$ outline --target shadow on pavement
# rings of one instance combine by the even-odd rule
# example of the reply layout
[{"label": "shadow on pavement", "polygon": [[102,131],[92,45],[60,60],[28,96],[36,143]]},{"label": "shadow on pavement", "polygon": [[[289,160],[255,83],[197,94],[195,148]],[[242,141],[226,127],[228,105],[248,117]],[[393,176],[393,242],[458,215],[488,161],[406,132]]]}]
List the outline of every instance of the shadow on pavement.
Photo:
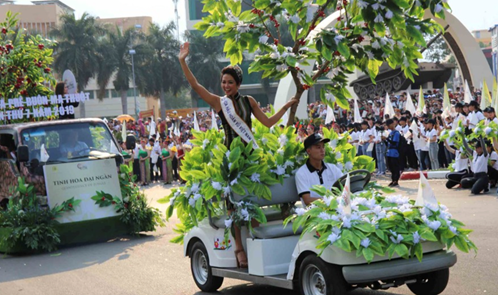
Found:
[{"label": "shadow on pavement", "polygon": [[86,244],[64,247],[51,253],[47,253],[19,255],[8,255],[0,253],[0,283],[7,282],[48,275],[90,267],[94,265],[102,264],[111,259],[124,260],[128,259],[133,252],[133,247],[159,239],[161,235],[149,235],[141,234],[138,236],[123,236],[110,240],[106,242]]},{"label": "shadow on pavement", "polygon": [[[257,285],[249,283],[250,284],[243,284],[235,286],[231,286],[226,288],[220,289],[217,293],[212,293],[198,292],[193,295],[207,295],[214,294],[237,295],[252,295],[256,294],[261,295],[299,295],[299,291],[292,291],[280,288],[262,285]],[[352,295],[396,295],[397,293],[379,291],[375,291],[370,289],[356,289],[356,290],[346,293]]]}]

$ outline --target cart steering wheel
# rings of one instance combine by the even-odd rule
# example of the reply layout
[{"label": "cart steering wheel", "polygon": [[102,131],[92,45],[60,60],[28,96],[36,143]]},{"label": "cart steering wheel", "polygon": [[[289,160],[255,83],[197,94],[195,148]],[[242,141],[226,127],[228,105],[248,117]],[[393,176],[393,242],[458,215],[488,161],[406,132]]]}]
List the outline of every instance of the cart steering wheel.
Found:
[{"label": "cart steering wheel", "polygon": [[[350,179],[350,189],[352,193],[354,193],[363,190],[364,187],[369,183],[371,178],[371,173],[367,170],[363,169],[361,170],[356,170],[349,173]],[[339,178],[334,184],[333,187],[340,189],[344,187],[347,177],[348,174],[345,174]]]}]

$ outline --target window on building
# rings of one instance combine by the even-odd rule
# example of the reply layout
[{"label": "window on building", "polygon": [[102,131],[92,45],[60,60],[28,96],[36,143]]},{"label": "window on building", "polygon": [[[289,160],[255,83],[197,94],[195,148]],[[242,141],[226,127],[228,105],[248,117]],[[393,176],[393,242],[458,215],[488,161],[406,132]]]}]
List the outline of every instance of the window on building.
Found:
[{"label": "window on building", "polygon": [[481,32],[480,31],[476,31],[475,34],[475,38],[479,38],[477,39],[481,38]]},{"label": "window on building", "polygon": [[95,99],[95,91],[92,90],[87,92],[89,92],[89,98],[91,99]]}]

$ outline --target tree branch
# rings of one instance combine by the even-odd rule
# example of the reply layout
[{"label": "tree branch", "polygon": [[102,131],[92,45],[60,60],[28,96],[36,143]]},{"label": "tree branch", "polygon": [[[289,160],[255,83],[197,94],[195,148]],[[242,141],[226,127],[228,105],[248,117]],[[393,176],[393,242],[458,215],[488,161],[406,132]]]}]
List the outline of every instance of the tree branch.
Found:
[{"label": "tree branch", "polygon": [[324,73],[326,68],[330,65],[331,62],[330,61],[326,61],[312,78],[313,81],[315,81]]}]

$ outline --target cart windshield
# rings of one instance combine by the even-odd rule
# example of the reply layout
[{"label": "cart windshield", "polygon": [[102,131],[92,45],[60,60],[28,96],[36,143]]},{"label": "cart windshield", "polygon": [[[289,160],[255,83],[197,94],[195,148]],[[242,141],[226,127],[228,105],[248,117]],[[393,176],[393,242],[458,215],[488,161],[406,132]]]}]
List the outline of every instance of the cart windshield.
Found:
[{"label": "cart windshield", "polygon": [[76,159],[87,158],[91,156],[109,156],[119,153],[118,149],[112,135],[107,127],[104,123],[94,122],[79,122],[75,123],[41,126],[24,129],[21,133],[22,144],[28,146],[30,153],[30,160],[37,159],[41,162],[65,162],[71,159]]}]

